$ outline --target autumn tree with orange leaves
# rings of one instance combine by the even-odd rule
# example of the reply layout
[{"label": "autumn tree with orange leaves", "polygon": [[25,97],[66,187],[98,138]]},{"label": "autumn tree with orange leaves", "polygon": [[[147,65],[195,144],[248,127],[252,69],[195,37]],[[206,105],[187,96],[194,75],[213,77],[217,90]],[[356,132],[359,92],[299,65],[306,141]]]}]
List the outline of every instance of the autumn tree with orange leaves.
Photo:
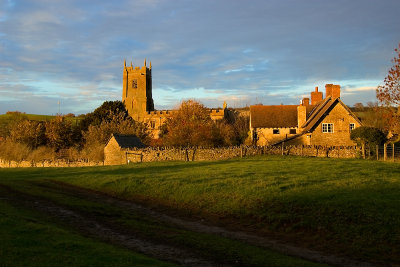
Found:
[{"label": "autumn tree with orange leaves", "polygon": [[392,60],[393,66],[389,70],[387,75],[384,80],[384,84],[378,87],[376,91],[376,96],[380,103],[387,107],[389,120],[388,119],[389,128],[395,133],[400,133],[400,43],[399,47],[395,49],[396,55]]},{"label": "autumn tree with orange leaves", "polygon": [[384,85],[378,86],[377,91],[377,98],[382,104],[389,105],[393,105],[398,106],[400,103],[400,43],[398,48],[396,48],[395,51],[397,55],[394,57],[392,61],[394,64],[390,69],[387,75],[384,80]]},{"label": "autumn tree with orange leaves", "polygon": [[171,117],[167,122],[167,132],[164,138],[167,145],[173,146],[184,147],[207,146],[212,146],[216,129],[215,125],[210,117],[209,111],[200,103],[192,100],[182,102],[179,108]]}]

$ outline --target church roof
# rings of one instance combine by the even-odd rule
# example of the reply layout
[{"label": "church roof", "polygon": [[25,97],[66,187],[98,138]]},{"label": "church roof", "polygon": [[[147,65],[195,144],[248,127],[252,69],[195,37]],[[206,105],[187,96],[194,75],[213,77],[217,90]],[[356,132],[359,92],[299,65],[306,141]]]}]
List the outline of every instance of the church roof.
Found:
[{"label": "church roof", "polygon": [[[298,122],[297,109],[298,105],[256,105],[250,106],[251,128],[291,128],[298,127]],[[307,106],[306,111],[308,115],[312,110],[313,110],[314,106]]]},{"label": "church roof", "polygon": [[136,135],[131,135],[115,134],[115,133],[111,136],[110,141],[112,137],[114,137],[116,141],[121,148],[132,148],[136,147],[137,148],[141,148],[146,147]]}]

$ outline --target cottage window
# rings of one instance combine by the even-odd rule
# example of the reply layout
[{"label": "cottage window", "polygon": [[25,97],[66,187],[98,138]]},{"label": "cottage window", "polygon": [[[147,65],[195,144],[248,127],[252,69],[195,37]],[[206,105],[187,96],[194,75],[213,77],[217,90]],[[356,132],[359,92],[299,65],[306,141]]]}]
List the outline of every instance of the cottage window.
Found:
[{"label": "cottage window", "polygon": [[289,134],[296,134],[296,129],[290,129],[289,132]]},{"label": "cottage window", "polygon": [[280,134],[280,130],[278,129],[273,129],[273,134]]},{"label": "cottage window", "polygon": [[325,133],[333,133],[334,131],[334,127],[333,123],[323,123],[322,126],[322,132]]},{"label": "cottage window", "polygon": [[349,127],[350,131],[351,132],[355,127],[355,123],[350,123]]},{"label": "cottage window", "polygon": [[137,81],[135,78],[132,82],[132,88],[137,88]]}]

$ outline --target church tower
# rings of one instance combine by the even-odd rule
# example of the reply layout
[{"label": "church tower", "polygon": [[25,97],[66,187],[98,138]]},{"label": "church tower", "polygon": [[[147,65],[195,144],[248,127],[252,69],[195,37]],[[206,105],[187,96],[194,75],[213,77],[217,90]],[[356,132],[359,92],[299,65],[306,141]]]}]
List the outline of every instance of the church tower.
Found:
[{"label": "church tower", "polygon": [[122,100],[130,116],[136,121],[143,121],[146,114],[151,111],[154,111],[154,103],[152,97],[152,84],[151,65],[151,61],[149,68],[146,65],[146,60],[144,60],[144,66],[142,67],[137,66],[135,67],[131,64],[130,66],[126,66],[126,62],[124,59],[123,80],[123,91]]}]

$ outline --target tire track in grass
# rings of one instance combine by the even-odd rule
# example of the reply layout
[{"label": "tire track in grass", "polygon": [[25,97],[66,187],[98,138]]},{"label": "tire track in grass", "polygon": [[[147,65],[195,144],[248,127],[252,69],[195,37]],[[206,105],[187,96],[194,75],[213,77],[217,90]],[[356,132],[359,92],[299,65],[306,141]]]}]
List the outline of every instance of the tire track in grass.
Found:
[{"label": "tire track in grass", "polygon": [[113,197],[101,192],[96,191],[79,187],[65,183],[51,180],[47,180],[48,184],[42,184],[42,186],[47,186],[51,187],[52,185],[59,186],[67,192],[91,200],[95,200],[98,202],[102,202],[151,217],[158,221],[176,226],[190,231],[220,236],[226,238],[235,240],[252,245],[269,249],[283,254],[300,258],[315,262],[338,266],[375,266],[369,263],[350,259],[333,255],[329,255],[313,250],[292,245],[272,239],[238,231],[230,231],[218,226],[208,225],[197,221],[193,221],[178,217],[168,215],[165,213],[125,200]]},{"label": "tire track in grass", "polygon": [[89,216],[86,216],[73,210],[56,204],[45,199],[24,193],[0,184],[0,191],[3,200],[7,200],[12,204],[17,206],[19,205],[30,208],[54,217],[60,221],[84,235],[92,237],[148,255],[152,257],[167,261],[173,262],[187,266],[202,266],[221,265],[202,258],[187,250],[169,245],[161,244],[142,239],[125,231],[117,227],[113,227]]}]

